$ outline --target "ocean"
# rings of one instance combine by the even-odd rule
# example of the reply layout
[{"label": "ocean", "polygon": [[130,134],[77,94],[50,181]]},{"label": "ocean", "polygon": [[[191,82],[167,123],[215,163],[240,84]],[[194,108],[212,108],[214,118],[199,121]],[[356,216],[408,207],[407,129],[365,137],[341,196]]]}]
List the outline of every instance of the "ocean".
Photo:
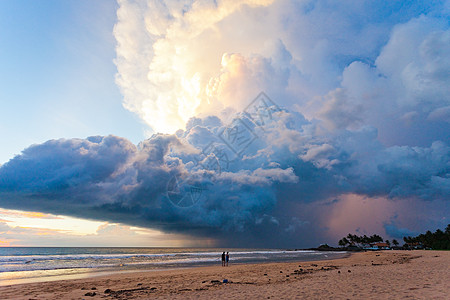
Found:
[{"label": "ocean", "polygon": [[215,265],[221,265],[221,251],[230,251],[230,264],[262,263],[269,262],[300,261],[307,261],[340,258],[346,256],[346,252],[333,252],[302,250],[258,249],[229,249],[207,248],[139,248],[99,247],[0,247],[0,285],[8,285],[22,283],[50,281],[55,280],[84,278],[120,272],[149,271]]}]

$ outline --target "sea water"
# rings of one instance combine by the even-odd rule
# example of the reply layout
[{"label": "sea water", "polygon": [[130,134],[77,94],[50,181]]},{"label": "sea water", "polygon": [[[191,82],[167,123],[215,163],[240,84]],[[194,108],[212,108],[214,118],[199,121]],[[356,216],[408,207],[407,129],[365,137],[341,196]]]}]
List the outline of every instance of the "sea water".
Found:
[{"label": "sea water", "polygon": [[306,261],[340,258],[345,256],[347,252],[334,252],[303,250],[257,249],[229,249],[207,248],[157,248],[81,247],[1,247],[0,252],[0,285],[79,278],[85,278],[109,273],[160,270],[215,265],[221,265],[221,255],[223,251],[230,251],[230,264],[260,263],[269,262]]}]

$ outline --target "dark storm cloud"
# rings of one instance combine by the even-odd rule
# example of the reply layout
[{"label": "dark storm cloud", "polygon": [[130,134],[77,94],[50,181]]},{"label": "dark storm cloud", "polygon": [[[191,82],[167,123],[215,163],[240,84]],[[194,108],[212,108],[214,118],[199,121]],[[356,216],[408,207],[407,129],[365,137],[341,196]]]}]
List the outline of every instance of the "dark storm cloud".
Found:
[{"label": "dark storm cloud", "polygon": [[[250,233],[253,245],[262,241],[269,242],[281,237],[298,234],[309,222],[295,218],[295,205],[299,203],[321,201],[341,193],[384,196],[393,198],[416,197],[426,200],[444,199],[449,195],[450,149],[444,142],[436,142],[428,148],[402,146],[386,148],[377,141],[376,130],[368,128],[358,131],[345,131],[310,135],[319,129],[296,113],[280,111],[264,129],[254,127],[255,132],[259,131],[257,140],[246,148],[243,154],[224,163],[216,152],[213,161],[223,165],[221,169],[207,168],[208,159],[214,156],[203,153],[208,142],[214,142],[215,147],[225,149],[225,144],[217,137],[226,127],[213,118],[192,120],[188,130],[177,135],[156,135],[136,146],[122,138],[112,136],[65,140],[54,140],[28,148],[0,168],[0,203],[2,207],[26,210],[37,210],[66,215],[159,228],[164,230],[219,237],[228,233],[234,233],[234,237],[245,239],[245,235]],[[169,195],[175,179],[183,183],[177,196],[190,203],[177,202]],[[241,114],[239,120],[251,122]]]}]

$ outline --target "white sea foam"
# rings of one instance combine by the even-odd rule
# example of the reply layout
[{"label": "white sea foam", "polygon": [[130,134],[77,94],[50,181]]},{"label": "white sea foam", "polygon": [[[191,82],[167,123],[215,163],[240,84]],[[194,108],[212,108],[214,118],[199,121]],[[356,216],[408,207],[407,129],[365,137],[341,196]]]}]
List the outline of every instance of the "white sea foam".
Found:
[{"label": "white sea foam", "polygon": [[[19,249],[11,248],[7,249],[3,248],[0,253],[0,273],[54,270],[94,269],[103,270],[108,269],[159,268],[187,267],[201,265],[209,265],[220,263],[222,251],[215,249],[208,250],[200,249],[166,249],[144,248],[41,248],[36,249],[30,248]],[[342,255],[346,252],[321,252],[309,250],[300,250],[292,251],[273,249],[275,250],[245,249],[230,249],[230,263],[247,263],[303,260],[333,258]]]}]

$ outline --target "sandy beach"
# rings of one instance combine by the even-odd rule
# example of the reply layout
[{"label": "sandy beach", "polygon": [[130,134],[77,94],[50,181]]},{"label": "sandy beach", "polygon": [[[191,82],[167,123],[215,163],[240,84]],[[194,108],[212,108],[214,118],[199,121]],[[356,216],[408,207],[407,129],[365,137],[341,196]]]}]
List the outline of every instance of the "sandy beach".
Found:
[{"label": "sandy beach", "polygon": [[[447,299],[450,292],[450,251],[378,251],[374,252],[355,253],[344,259],[310,262],[261,264],[220,266],[173,270],[117,274],[73,280],[66,280],[38,283],[20,284],[0,287],[0,299],[226,299],[376,299]],[[229,283],[222,283],[225,278]]]}]

